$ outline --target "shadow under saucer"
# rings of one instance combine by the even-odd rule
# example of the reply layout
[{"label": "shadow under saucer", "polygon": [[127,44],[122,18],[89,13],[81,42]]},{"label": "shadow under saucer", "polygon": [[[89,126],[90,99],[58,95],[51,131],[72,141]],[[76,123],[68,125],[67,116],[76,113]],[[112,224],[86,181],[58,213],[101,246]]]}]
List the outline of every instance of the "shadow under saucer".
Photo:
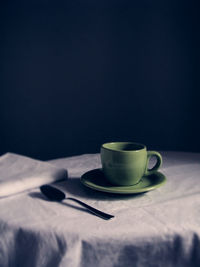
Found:
[{"label": "shadow under saucer", "polygon": [[87,198],[97,200],[105,201],[110,200],[114,201],[127,199],[136,198],[142,197],[145,193],[144,192],[135,194],[127,194],[109,193],[101,191],[98,191],[84,185],[79,177],[78,178],[74,177],[75,178],[68,178],[68,180],[57,185],[56,185],[59,189],[63,190],[66,194],[68,193],[71,195],[83,198]]}]

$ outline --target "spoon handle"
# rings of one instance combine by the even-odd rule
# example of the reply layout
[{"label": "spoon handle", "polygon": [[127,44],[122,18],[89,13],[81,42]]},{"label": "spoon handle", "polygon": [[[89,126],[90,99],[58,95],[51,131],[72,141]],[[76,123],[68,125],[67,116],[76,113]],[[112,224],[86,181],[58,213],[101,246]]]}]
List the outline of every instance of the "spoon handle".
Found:
[{"label": "spoon handle", "polygon": [[103,212],[94,208],[79,200],[74,198],[68,197],[66,199],[72,200],[78,203],[89,210],[90,211],[96,215],[102,218],[103,219],[108,220],[114,217],[114,216]]}]

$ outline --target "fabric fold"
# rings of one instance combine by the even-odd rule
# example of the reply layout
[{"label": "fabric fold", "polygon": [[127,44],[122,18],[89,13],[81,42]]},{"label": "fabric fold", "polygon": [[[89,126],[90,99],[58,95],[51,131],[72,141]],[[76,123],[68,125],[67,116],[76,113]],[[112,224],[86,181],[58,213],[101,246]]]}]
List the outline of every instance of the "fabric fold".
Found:
[{"label": "fabric fold", "polygon": [[38,187],[44,184],[51,183],[61,180],[67,179],[68,175],[67,170],[63,168],[59,168],[49,163],[24,156],[12,153],[6,153],[0,157],[0,198],[7,197],[11,195],[19,193],[28,190]]}]

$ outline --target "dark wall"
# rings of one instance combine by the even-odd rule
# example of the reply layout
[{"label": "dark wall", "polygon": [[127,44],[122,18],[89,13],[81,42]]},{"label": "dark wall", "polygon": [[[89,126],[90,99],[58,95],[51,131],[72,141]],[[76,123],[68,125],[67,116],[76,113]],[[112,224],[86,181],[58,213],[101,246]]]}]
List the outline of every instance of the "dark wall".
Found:
[{"label": "dark wall", "polygon": [[92,1],[88,0],[78,1],[38,1],[31,2],[27,1],[6,2],[1,6],[0,17],[1,22],[0,49],[0,84],[1,92],[0,107],[1,111],[0,115],[1,123],[0,154],[10,151],[42,159],[47,159],[68,156],[77,154],[98,152],[101,143],[108,141],[129,140],[145,143],[149,149],[157,149],[195,151],[200,151],[199,106],[199,23],[197,2],[185,1]]}]

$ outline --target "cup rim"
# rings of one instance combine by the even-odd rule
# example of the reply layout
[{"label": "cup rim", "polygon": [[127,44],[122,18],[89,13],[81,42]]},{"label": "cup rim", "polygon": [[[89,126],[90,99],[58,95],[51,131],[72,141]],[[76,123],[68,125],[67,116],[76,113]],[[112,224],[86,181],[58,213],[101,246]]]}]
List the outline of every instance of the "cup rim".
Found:
[{"label": "cup rim", "polygon": [[[129,153],[138,152],[144,150],[146,150],[146,146],[143,144],[135,142],[128,141],[126,142],[119,142],[115,141],[117,142],[109,142],[102,144],[101,148],[102,147],[104,149],[114,152],[114,151],[124,153]],[[116,143],[121,144],[129,144],[134,145],[141,146],[141,148],[133,150],[127,150],[117,149],[106,147],[107,145],[114,144],[118,144]]]}]

